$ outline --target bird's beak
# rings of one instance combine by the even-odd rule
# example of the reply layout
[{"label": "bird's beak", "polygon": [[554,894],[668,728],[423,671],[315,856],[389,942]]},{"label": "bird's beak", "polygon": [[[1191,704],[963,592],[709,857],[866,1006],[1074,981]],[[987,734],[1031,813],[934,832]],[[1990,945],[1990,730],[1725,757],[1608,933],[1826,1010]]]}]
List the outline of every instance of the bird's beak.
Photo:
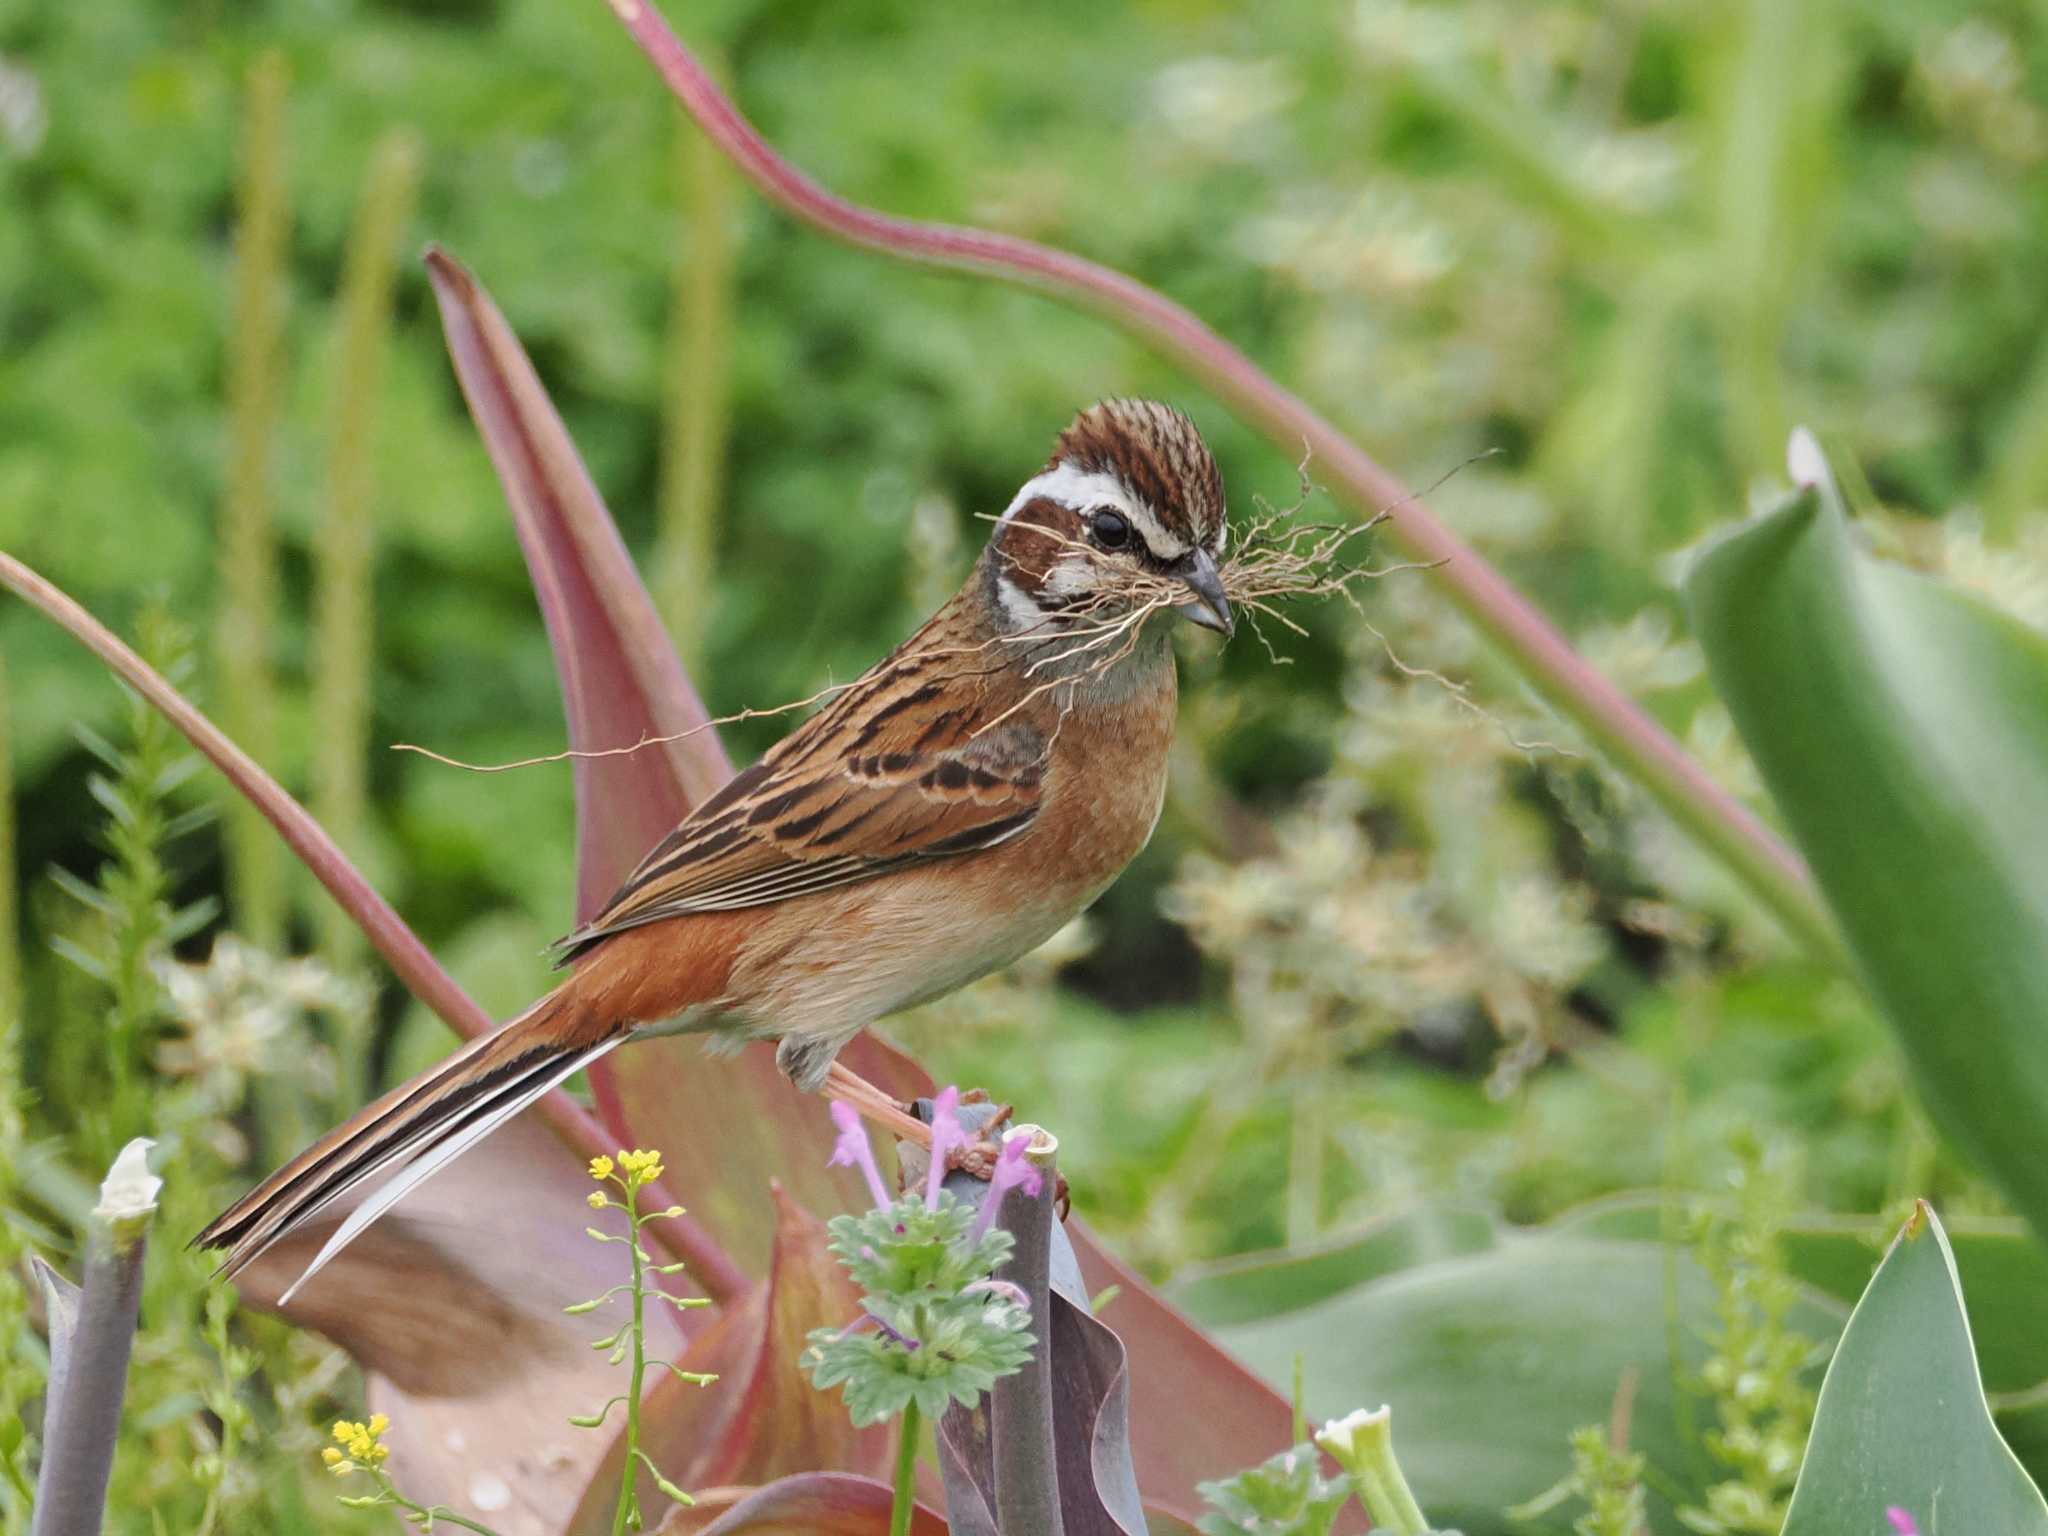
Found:
[{"label": "bird's beak", "polygon": [[1193,594],[1192,600],[1176,605],[1176,611],[1191,622],[1229,637],[1234,632],[1234,620],[1215,561],[1206,550],[1195,549],[1173,568],[1173,573],[1186,584]]}]

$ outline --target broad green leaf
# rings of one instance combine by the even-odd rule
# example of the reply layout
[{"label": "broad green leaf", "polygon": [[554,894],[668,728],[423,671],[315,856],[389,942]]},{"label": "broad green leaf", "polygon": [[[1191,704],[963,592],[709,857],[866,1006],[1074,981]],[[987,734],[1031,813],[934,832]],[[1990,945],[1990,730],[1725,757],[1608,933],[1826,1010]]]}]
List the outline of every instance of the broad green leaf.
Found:
[{"label": "broad green leaf", "polygon": [[1899,1507],[1912,1516],[1922,1536],[2041,1536],[2048,1531],[2048,1506],[1999,1435],[1984,1400],[1953,1256],[1938,1220],[1923,1202],[1902,1230],[1852,1315],[1822,1386],[1814,1428],[1783,1536],[1859,1536],[1884,1529],[1886,1508]]},{"label": "broad green leaf", "polygon": [[1875,558],[1862,548],[1816,446],[1803,434],[1794,437],[1796,496],[1718,541],[1699,559],[1686,583],[1695,625],[1717,686],[1913,1068],[1916,1085],[1938,1125],[2000,1185],[2039,1232],[2048,1232],[2048,639],[1943,584]]},{"label": "broad green leaf", "polygon": [[[1682,1413],[1711,1418],[1707,1405],[1682,1402],[1677,1381],[1700,1364],[1713,1294],[1707,1278],[1688,1258],[1654,1243],[1606,1240],[1549,1232],[1504,1236],[1495,1248],[1397,1272],[1268,1321],[1222,1328],[1221,1339],[1272,1382],[1288,1382],[1300,1358],[1309,1413],[1317,1420],[1386,1401],[1401,1415],[1403,1467],[1432,1520],[1477,1536],[1511,1531],[1503,1511],[1554,1484],[1568,1463],[1567,1436],[1577,1426],[1610,1420],[1620,1394],[1629,1395],[1630,1443],[1688,1498],[1698,1498],[1706,1465],[1699,1447],[1680,1431]],[[1821,1345],[1833,1339],[1841,1317],[1829,1302],[1809,1297],[1796,1308],[1794,1326]],[[1654,1531],[1679,1532],[1669,1500],[1658,1490],[1651,1500]]]},{"label": "broad green leaf", "polygon": [[1489,1249],[1499,1241],[1500,1227],[1496,1216],[1476,1206],[1428,1204],[1373,1223],[1353,1233],[1311,1247],[1247,1255],[1195,1268],[1179,1276],[1169,1291],[1169,1298],[1204,1325],[1223,1326],[1256,1322],[1311,1305],[1372,1280],[1425,1263]]},{"label": "broad green leaf", "polygon": [[[1979,1366],[1990,1393],[2027,1393],[2048,1383],[2048,1331],[2039,1326],[2043,1299],[2048,1297],[2048,1253],[2021,1222],[2009,1219],[1966,1219],[1947,1234],[1971,1309]],[[1860,1297],[1883,1252],[1890,1229],[1880,1218],[1815,1215],[1792,1218],[1778,1234],[1787,1269],[1794,1278],[1849,1307]],[[1563,1214],[1544,1229],[1551,1233],[1657,1242],[1664,1232],[1664,1196],[1649,1191],[1608,1197]]]}]

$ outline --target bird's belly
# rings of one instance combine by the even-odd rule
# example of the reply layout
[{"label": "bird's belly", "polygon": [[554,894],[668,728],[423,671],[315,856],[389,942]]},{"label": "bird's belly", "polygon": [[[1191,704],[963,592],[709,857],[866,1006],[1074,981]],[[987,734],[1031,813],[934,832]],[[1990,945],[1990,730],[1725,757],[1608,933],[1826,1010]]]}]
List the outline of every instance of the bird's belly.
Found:
[{"label": "bird's belly", "polygon": [[788,902],[753,927],[735,954],[716,1024],[748,1034],[844,1039],[879,1017],[940,997],[1013,962],[1049,938],[1101,894],[1147,843],[1163,806],[1174,701],[1170,658],[1161,686],[1114,712],[1114,722],[1069,719],[1039,815],[1025,832],[985,852],[949,858]]}]

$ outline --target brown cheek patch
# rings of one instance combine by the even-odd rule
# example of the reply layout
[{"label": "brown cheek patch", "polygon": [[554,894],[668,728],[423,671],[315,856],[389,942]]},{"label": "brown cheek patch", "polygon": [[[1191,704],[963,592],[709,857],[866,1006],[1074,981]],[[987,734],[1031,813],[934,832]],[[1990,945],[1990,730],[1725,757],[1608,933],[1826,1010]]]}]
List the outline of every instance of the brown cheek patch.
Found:
[{"label": "brown cheek patch", "polygon": [[998,530],[997,546],[1006,566],[1006,574],[1028,595],[1035,598],[1041,595],[1049,575],[1070,541],[1079,541],[1084,537],[1079,513],[1061,503],[1047,498],[1038,498],[1019,508]]}]

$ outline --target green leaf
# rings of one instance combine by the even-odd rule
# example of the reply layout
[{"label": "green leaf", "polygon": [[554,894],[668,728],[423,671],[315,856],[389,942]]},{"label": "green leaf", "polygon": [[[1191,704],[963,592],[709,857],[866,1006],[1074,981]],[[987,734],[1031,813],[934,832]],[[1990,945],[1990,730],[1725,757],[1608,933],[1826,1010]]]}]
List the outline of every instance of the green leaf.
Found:
[{"label": "green leaf", "polygon": [[[1653,1532],[1679,1532],[1668,1492],[1697,1500],[1710,1469],[1697,1443],[1680,1430],[1688,1411],[1705,1427],[1711,1408],[1682,1398],[1675,1379],[1698,1371],[1711,1321],[1712,1285],[1690,1258],[1649,1242],[1604,1240],[1548,1231],[1525,1235],[1503,1232],[1496,1247],[1396,1272],[1269,1320],[1220,1328],[1220,1339],[1270,1381],[1286,1382],[1301,1357],[1308,1411],[1316,1419],[1338,1416],[1362,1404],[1393,1403],[1403,1425],[1402,1463],[1420,1503],[1435,1521],[1475,1536],[1505,1536],[1512,1528],[1502,1512],[1553,1485],[1567,1464],[1569,1435],[1582,1424],[1608,1422],[1621,1398],[1629,1419],[1629,1442],[1660,1475],[1649,1501]],[[1841,1326],[1841,1314],[1826,1300],[1808,1296],[1794,1308],[1797,1331],[1825,1345]]]},{"label": "green leaf", "polygon": [[2048,1232],[2048,639],[1939,582],[1876,559],[1861,547],[1817,448],[1803,433],[1793,439],[1801,490],[1775,510],[1731,532],[1700,557],[1686,583],[1695,625],[1716,684],[1907,1057],[1931,1116],[2042,1232]]},{"label": "green leaf", "polygon": [[1277,1454],[1261,1464],[1226,1479],[1199,1484],[1198,1491],[1211,1510],[1199,1522],[1204,1536],[1326,1536],[1351,1495],[1351,1481],[1341,1474],[1333,1480],[1321,1476],[1321,1456],[1313,1445],[1301,1444]]},{"label": "green leaf", "polygon": [[1913,1517],[1923,1536],[1966,1536],[1997,1531],[2002,1536],[2040,1536],[2048,1531],[2048,1507],[1994,1427],[1979,1378],[1953,1256],[1938,1219],[1923,1202],[1902,1230],[1852,1315],[1823,1383],[1812,1437],[1784,1529],[1784,1536],[1847,1536],[1882,1530],[1886,1507],[1901,1507]]},{"label": "green leaf", "polygon": [[[2008,1218],[1964,1218],[1946,1233],[1971,1309],[1978,1362],[1989,1393],[2031,1393],[2048,1383],[2048,1331],[2039,1326],[2043,1298],[2048,1298],[2048,1254],[2021,1222]],[[1778,1233],[1788,1273],[1805,1284],[1851,1308],[1864,1290],[1892,1234],[1883,1218],[1816,1214],[1794,1217]],[[1606,1197],[1564,1213],[1546,1226],[1548,1232],[1606,1239],[1660,1242],[1667,1219],[1665,1197],[1653,1191]]]},{"label": "green leaf", "polygon": [[1433,1203],[1372,1223],[1350,1234],[1309,1247],[1239,1257],[1189,1269],[1169,1289],[1170,1298],[1201,1323],[1217,1326],[1257,1321],[1313,1304],[1381,1276],[1443,1258],[1484,1251],[1498,1242],[1498,1220],[1489,1212],[1476,1206]]}]

